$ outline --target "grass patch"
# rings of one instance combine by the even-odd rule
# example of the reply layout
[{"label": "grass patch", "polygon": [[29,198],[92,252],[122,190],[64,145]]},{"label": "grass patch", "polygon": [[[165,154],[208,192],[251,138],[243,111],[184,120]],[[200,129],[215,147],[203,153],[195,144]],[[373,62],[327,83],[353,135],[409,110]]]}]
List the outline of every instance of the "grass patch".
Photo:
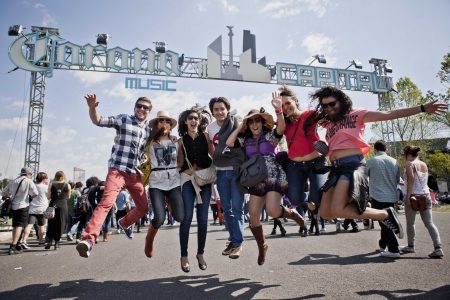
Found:
[{"label": "grass patch", "polygon": [[433,210],[433,211],[438,212],[450,212],[450,205],[448,204],[443,204],[438,207],[434,207]]}]

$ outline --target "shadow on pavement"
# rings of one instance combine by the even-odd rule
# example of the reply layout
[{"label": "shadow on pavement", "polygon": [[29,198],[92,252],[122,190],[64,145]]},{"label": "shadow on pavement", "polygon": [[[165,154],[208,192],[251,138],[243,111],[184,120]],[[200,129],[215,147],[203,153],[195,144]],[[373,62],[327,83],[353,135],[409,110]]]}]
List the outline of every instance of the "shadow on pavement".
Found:
[{"label": "shadow on pavement", "polygon": [[[298,261],[288,263],[288,265],[354,265],[358,264],[379,263],[392,263],[396,260],[389,258],[379,257],[376,251],[364,254],[360,254],[352,256],[342,257],[338,255],[328,254],[311,254],[306,256]],[[413,260],[426,259],[422,257],[407,257],[403,256],[399,259],[409,259]],[[377,255],[374,257],[373,255]]]},{"label": "shadow on pavement", "polygon": [[[382,290],[372,290],[357,292],[358,295],[363,296],[368,296],[377,295],[385,297],[387,299],[450,299],[450,285],[446,285],[439,287],[429,291],[425,291],[417,289],[406,289],[390,291]],[[403,296],[401,294],[409,294]]]},{"label": "shadow on pavement", "polygon": [[86,279],[62,282],[57,286],[49,284],[33,284],[10,291],[0,293],[0,299],[32,299],[41,298],[50,299],[59,298],[92,299],[192,299],[252,299],[260,290],[278,286],[280,285],[264,285],[259,282],[251,281],[248,279],[242,278],[226,281],[220,281],[216,274],[202,276],[181,276],[132,282],[128,281],[115,281],[95,282],[90,279]]}]

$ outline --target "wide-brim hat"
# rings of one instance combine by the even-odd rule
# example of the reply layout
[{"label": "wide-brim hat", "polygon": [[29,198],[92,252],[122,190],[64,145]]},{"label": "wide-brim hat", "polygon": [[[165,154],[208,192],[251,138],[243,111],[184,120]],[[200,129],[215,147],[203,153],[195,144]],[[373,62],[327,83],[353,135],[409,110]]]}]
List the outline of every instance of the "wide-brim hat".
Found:
[{"label": "wide-brim hat", "polygon": [[177,120],[171,117],[167,111],[158,111],[157,114],[156,118],[151,119],[149,123],[150,126],[153,127],[155,126],[159,119],[170,119],[171,121],[171,129],[172,129],[177,126]]},{"label": "wide-brim hat", "polygon": [[247,119],[257,116],[261,117],[264,121],[264,122],[263,126],[267,128],[269,130],[273,129],[275,123],[273,118],[272,115],[265,112],[264,108],[259,109],[261,110],[254,109],[250,110],[248,114],[243,118],[243,122],[244,122],[242,127],[241,132],[245,132],[247,129]]}]

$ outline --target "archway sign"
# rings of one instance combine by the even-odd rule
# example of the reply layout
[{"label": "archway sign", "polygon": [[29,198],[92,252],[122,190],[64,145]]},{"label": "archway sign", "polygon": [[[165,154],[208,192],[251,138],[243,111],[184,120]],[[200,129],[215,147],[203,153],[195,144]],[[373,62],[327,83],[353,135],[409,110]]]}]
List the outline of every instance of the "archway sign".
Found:
[{"label": "archway sign", "polygon": [[[243,30],[243,51],[238,60],[234,62],[233,49],[233,27],[228,25],[229,49],[228,61],[222,57],[222,34],[207,46],[207,58],[188,57],[172,50],[167,50],[158,43],[156,49],[125,49],[120,47],[108,48],[104,45],[76,44],[61,37],[58,29],[52,28],[32,26],[31,33],[19,36],[9,47],[9,59],[19,68],[31,72],[30,104],[28,120],[25,166],[30,166],[36,174],[39,169],[40,146],[46,78],[53,77],[53,70],[72,70],[119,73],[137,75],[147,75],[209,79],[216,79],[273,84],[283,84],[307,87],[335,86],[341,89],[381,94],[389,92],[392,87],[392,78],[386,75],[386,60],[371,59],[370,63],[374,65],[374,72],[320,67],[282,62],[277,62],[271,65],[266,63],[266,57],[256,60],[256,37],[248,30]],[[135,76],[126,78],[125,86],[129,88],[142,89],[148,88],[148,80],[142,80]]]}]

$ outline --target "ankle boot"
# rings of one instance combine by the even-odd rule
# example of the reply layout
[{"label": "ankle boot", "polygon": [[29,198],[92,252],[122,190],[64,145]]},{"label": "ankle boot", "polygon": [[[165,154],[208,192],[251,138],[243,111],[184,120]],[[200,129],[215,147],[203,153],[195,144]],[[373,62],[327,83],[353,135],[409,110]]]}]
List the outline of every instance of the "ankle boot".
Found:
[{"label": "ankle boot", "polygon": [[295,221],[300,227],[304,227],[304,220],[302,216],[295,210],[282,206],[282,213],[280,217],[285,218],[287,218]]},{"label": "ankle boot", "polygon": [[150,224],[149,227],[146,237],[145,242],[145,254],[147,257],[151,257],[154,255],[153,248],[153,243],[156,233],[157,235],[158,229],[154,228],[152,224]]},{"label": "ankle boot", "polygon": [[103,242],[108,242],[109,236],[109,232],[104,232],[103,235]]},{"label": "ankle boot", "polygon": [[258,246],[258,260],[257,258],[258,265],[263,265],[265,261],[266,254],[268,249],[268,245],[265,238],[263,231],[262,225],[254,227],[255,226],[250,226],[253,236],[254,236]]},{"label": "ankle boot", "polygon": [[281,231],[281,235],[282,237],[286,236],[286,232],[285,228],[281,225],[280,230]]}]

